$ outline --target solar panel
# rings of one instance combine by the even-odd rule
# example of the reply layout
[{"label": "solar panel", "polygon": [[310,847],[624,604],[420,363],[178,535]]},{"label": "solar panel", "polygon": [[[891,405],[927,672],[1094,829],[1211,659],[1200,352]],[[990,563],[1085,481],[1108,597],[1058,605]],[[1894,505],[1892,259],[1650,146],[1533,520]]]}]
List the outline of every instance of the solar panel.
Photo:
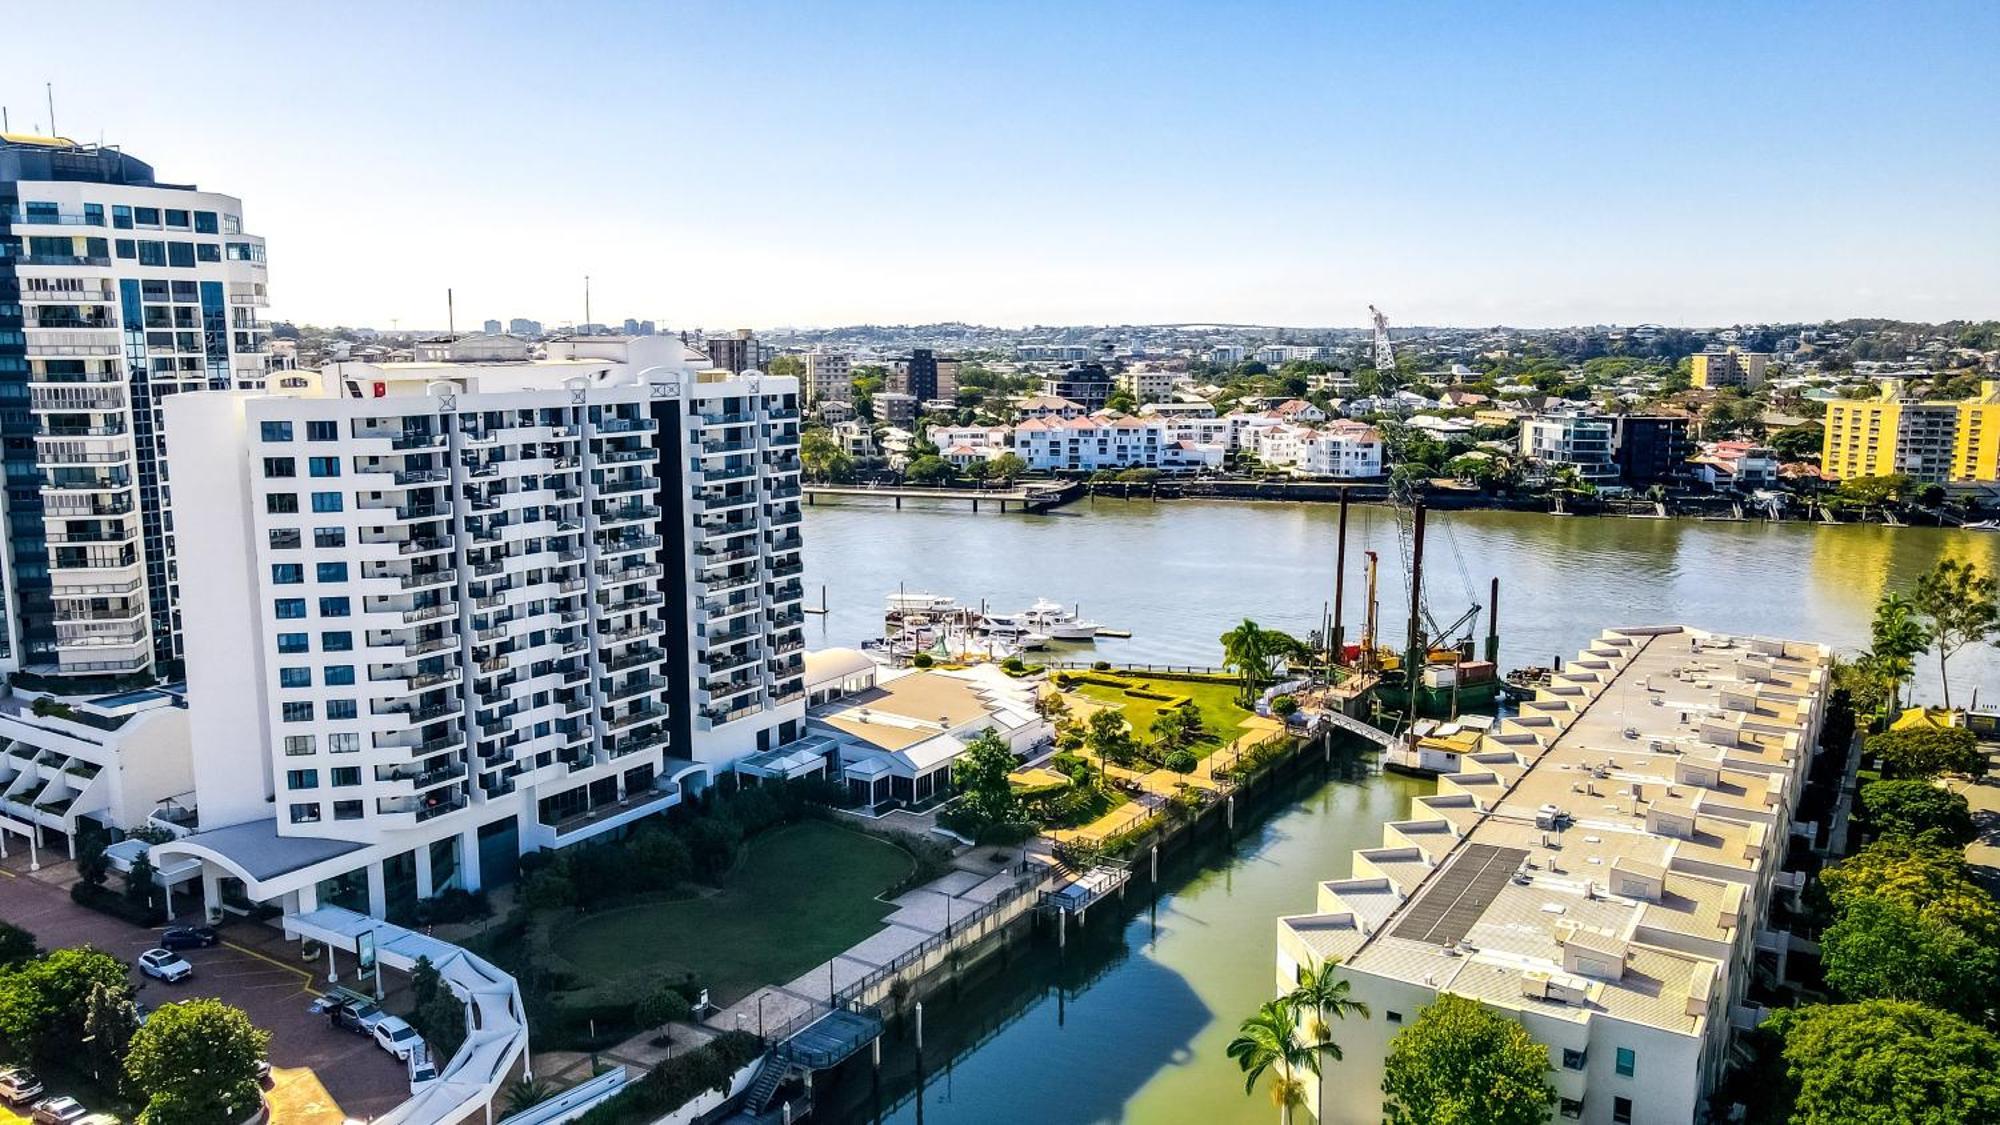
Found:
[{"label": "solar panel", "polygon": [[1443,945],[1453,944],[1464,937],[1530,854],[1526,850],[1485,844],[1467,844],[1433,880],[1393,931],[1397,937]]}]

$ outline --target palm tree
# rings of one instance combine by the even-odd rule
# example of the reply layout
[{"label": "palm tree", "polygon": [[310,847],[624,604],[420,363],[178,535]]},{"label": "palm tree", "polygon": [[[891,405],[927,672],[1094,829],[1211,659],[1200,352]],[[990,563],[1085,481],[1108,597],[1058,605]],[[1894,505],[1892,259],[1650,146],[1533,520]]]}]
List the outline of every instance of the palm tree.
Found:
[{"label": "palm tree", "polygon": [[1254,1091],[1257,1081],[1266,1071],[1275,1069],[1271,1093],[1273,1103],[1281,1110],[1281,1121],[1289,1125],[1292,1110],[1302,1099],[1303,1083],[1297,1076],[1301,1068],[1319,1074],[1318,1051],[1299,1040],[1296,1009],[1288,998],[1265,1002],[1254,1015],[1241,1022],[1238,1036],[1228,1044],[1226,1052],[1246,1074],[1246,1094]]},{"label": "palm tree", "polygon": [[1219,639],[1223,648],[1225,666],[1237,669],[1242,683],[1239,702],[1247,708],[1254,704],[1257,684],[1269,675],[1271,664],[1276,658],[1303,653],[1306,647],[1299,640],[1282,631],[1265,629],[1252,620],[1246,619]]},{"label": "palm tree", "polygon": [[1875,669],[1890,681],[1892,713],[1900,708],[1900,685],[1914,675],[1914,659],[1928,648],[1930,639],[1915,604],[1906,596],[1889,591],[1878,602],[1871,625],[1871,648],[1869,657]]},{"label": "palm tree", "polygon": [[[1351,1010],[1366,1019],[1371,1015],[1365,1002],[1350,998],[1350,981],[1335,976],[1335,962],[1324,962],[1319,967],[1303,966],[1300,972],[1297,985],[1287,998],[1296,1009],[1311,1014],[1308,1029],[1314,1040],[1310,1047],[1316,1056],[1327,1056],[1337,1063],[1344,1058],[1342,1048],[1332,1040],[1328,1017],[1343,1019]],[[1315,1066],[1315,1073],[1318,1078],[1318,1101],[1320,1119],[1324,1117],[1323,1068]]]}]

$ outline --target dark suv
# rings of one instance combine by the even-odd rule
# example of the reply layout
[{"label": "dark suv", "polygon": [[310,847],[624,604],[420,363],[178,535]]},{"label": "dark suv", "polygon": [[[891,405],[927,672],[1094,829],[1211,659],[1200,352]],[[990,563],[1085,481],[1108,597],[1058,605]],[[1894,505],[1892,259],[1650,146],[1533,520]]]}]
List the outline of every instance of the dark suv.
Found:
[{"label": "dark suv", "polygon": [[163,931],[159,943],[161,947],[171,950],[179,950],[217,946],[220,940],[219,934],[213,928],[205,926],[193,926],[191,927],[170,927]]}]

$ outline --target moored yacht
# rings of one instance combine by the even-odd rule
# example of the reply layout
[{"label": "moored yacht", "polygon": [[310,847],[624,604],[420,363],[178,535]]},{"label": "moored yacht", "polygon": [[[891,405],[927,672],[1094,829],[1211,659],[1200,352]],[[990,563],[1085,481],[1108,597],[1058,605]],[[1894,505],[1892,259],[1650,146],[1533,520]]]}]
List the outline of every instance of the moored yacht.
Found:
[{"label": "moored yacht", "polygon": [[1031,628],[1059,640],[1088,640],[1094,638],[1101,628],[1097,622],[1080,619],[1077,613],[1047,599],[1039,599],[1019,618]]}]

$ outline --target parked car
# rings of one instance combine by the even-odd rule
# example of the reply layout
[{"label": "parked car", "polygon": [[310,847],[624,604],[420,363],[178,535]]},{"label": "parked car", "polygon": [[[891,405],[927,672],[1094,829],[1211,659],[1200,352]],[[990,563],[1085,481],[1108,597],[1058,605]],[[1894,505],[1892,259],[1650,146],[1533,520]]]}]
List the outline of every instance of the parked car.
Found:
[{"label": "parked car", "polygon": [[373,1025],[372,1033],[377,1044],[400,1060],[407,1060],[423,1043],[422,1038],[408,1022],[396,1016],[384,1016]]},{"label": "parked car", "polygon": [[176,953],[166,949],[156,948],[141,954],[138,960],[138,966],[143,975],[170,983],[186,980],[194,974],[194,967]]},{"label": "parked car", "polygon": [[193,926],[189,927],[170,927],[163,931],[160,941],[160,946],[169,950],[176,950],[211,947],[220,943],[220,937],[216,930],[207,926]]},{"label": "parked car", "polygon": [[387,1014],[374,1004],[358,1000],[348,1000],[333,1008],[330,1013],[330,1018],[334,1026],[363,1035],[370,1034],[377,1023],[386,1018]]},{"label": "parked car", "polygon": [[27,1068],[8,1068],[0,1071],[0,1099],[14,1105],[23,1105],[31,1102],[44,1092],[44,1084]]},{"label": "parked car", "polygon": [[87,1109],[73,1097],[60,1096],[37,1103],[32,1111],[31,1120],[35,1125],[75,1125],[88,1115]]}]

